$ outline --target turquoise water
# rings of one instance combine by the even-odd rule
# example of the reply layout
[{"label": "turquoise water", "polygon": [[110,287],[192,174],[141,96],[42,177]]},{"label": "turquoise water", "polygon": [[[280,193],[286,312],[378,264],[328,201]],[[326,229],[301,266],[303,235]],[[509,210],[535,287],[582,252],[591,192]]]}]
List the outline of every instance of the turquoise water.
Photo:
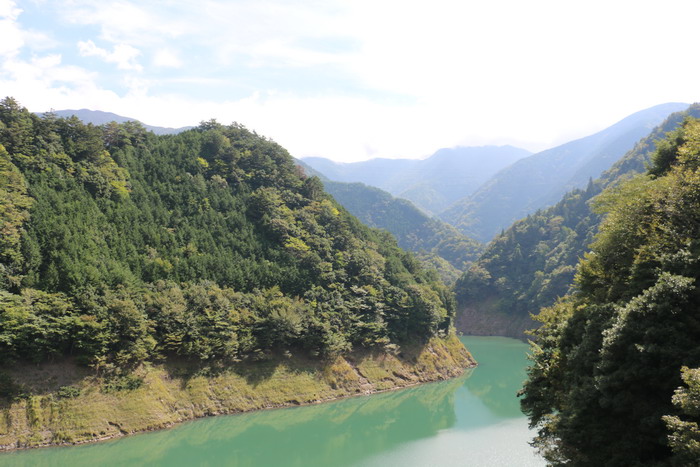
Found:
[{"label": "turquoise water", "polygon": [[532,436],[515,395],[525,377],[527,345],[517,340],[495,337],[463,337],[463,341],[479,362],[479,366],[461,378],[367,397],[359,397],[318,405],[258,412],[249,414],[208,418],[185,423],[173,429],[133,436],[113,441],[76,447],[39,449],[0,455],[0,466],[113,466],[132,465],[165,466],[301,466],[537,466],[545,464],[527,443]]}]

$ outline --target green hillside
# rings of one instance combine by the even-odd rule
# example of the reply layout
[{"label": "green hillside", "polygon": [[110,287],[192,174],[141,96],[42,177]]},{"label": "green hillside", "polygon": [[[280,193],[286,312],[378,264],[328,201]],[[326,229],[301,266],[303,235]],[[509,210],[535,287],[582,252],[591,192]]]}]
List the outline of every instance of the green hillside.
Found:
[{"label": "green hillside", "polygon": [[698,314],[700,265],[700,120],[690,118],[658,144],[648,171],[625,182],[608,188],[597,198],[596,205],[605,216],[591,251],[579,262],[575,292],[536,317],[542,325],[534,335],[533,360],[523,392],[522,406],[539,434],[534,443],[552,464],[624,466],[635,465],[697,465],[700,456],[698,428],[700,409],[698,370],[687,369],[700,366],[700,318]]},{"label": "green hillside", "polygon": [[571,191],[558,203],[550,208],[535,213],[517,222],[495,238],[480,258],[458,281],[455,287],[458,303],[458,328],[464,332],[482,334],[504,334],[522,338],[524,330],[536,326],[528,316],[543,307],[550,306],[560,297],[571,291],[577,262],[584,255],[598,230],[602,216],[591,209],[591,200],[603,190],[633,175],[644,171],[658,140],[678,126],[686,115],[700,116],[700,106],[694,104],[687,111],[674,114],[642,140],[599,179],[589,182],[586,188]]},{"label": "green hillside", "polygon": [[419,259],[429,266],[440,271],[442,279],[447,283],[453,283],[482,252],[483,246],[477,242],[461,234],[453,227],[429,216],[414,206],[410,201],[394,197],[382,190],[359,183],[350,183],[334,182],[325,180],[323,185],[332,196],[352,214],[368,226],[387,230],[395,236],[400,247],[416,253]]},{"label": "green hillside", "polygon": [[239,125],[224,126],[212,121],[176,135],[156,136],[134,122],[97,126],[48,114],[38,118],[9,98],[0,102],[0,216],[3,234],[0,243],[0,358],[2,362],[39,361],[68,356],[105,372],[117,372],[145,361],[158,361],[176,356],[210,364],[247,359],[263,359],[271,353],[300,352],[313,356],[333,356],[359,348],[384,350],[449,332],[455,308],[449,290],[424,273],[414,256],[399,249],[391,235],[365,227],[327,196],[319,179],[302,175],[285,149]]}]

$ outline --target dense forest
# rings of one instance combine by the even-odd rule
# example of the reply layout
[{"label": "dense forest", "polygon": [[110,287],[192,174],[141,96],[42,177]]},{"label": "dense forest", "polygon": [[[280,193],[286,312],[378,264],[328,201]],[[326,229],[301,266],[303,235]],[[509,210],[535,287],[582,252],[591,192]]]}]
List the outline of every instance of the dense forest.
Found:
[{"label": "dense forest", "polygon": [[689,117],[663,140],[658,141],[647,172],[606,189],[595,201],[596,209],[604,218],[590,252],[579,262],[575,292],[536,315],[541,326],[534,334],[532,362],[522,394],[522,406],[538,433],[535,444],[553,465],[619,466],[642,465],[696,465],[700,456],[700,370],[694,369],[700,366],[700,318],[698,314],[700,267],[700,120]]},{"label": "dense forest", "polygon": [[387,230],[395,236],[400,247],[416,253],[417,257],[428,268],[437,270],[445,284],[452,284],[483,251],[483,245],[459,232],[453,227],[437,219],[430,217],[413,205],[410,201],[394,197],[381,189],[358,183],[346,183],[323,180],[324,186],[331,195],[352,214],[368,226]]},{"label": "dense forest", "polygon": [[106,372],[173,355],[204,362],[265,358],[270,352],[302,352],[323,357],[347,352],[355,347],[388,349],[448,332],[452,325],[455,300],[434,273],[426,273],[412,254],[402,251],[390,234],[365,227],[330,197],[317,177],[306,177],[283,148],[237,124],[224,126],[212,120],[177,135],[157,136],[134,122],[87,125],[76,118],[58,118],[55,114],[33,115],[11,98],[0,101],[0,364],[20,360],[39,361],[67,356]]},{"label": "dense forest", "polygon": [[520,338],[526,330],[537,325],[528,316],[554,304],[557,299],[573,291],[573,279],[579,259],[583,257],[597,232],[603,215],[592,209],[591,201],[605,189],[620,183],[633,175],[644,172],[658,141],[681,124],[686,116],[700,117],[700,105],[695,104],[685,111],[672,114],[599,178],[590,181],[585,189],[576,189],[568,193],[554,206],[537,212],[515,223],[495,238],[480,258],[456,283],[455,290],[457,298],[460,328],[469,331],[470,321],[477,320],[508,323],[500,326],[499,332]]}]

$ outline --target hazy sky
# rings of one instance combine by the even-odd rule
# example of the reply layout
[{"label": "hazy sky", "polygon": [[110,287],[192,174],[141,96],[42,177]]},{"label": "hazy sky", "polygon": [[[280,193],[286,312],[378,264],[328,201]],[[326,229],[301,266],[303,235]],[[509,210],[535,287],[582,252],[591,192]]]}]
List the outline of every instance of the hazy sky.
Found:
[{"label": "hazy sky", "polygon": [[424,157],[442,147],[460,145],[511,144],[535,151],[595,132],[636,111],[664,102],[694,102],[700,99],[700,60],[696,59],[700,0],[630,1],[511,0],[449,1],[315,0],[310,1],[258,0],[139,1],[119,0],[16,1],[0,0],[0,94],[13,96],[32,111],[84,108],[110,111],[161,126],[183,126],[214,118],[225,124],[236,121],[284,145],[295,157],[320,156],[346,161],[382,157]]}]

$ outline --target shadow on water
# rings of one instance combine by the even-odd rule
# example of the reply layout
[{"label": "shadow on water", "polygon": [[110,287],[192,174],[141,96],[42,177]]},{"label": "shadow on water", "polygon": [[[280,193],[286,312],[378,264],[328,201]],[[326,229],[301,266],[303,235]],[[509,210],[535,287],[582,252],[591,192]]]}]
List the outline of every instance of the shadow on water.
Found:
[{"label": "shadow on water", "polygon": [[[445,433],[473,433],[522,416],[515,394],[524,378],[525,354],[526,345],[507,338],[463,338],[479,363],[479,367],[456,379],[365,397],[359,397],[318,405],[266,411],[234,416],[222,416],[186,423],[176,428],[89,446],[46,449],[0,455],[0,466],[166,465],[305,466],[346,466],[360,464],[384,453],[402,451],[408,446],[437,439]],[[458,436],[455,447],[463,443]]]},{"label": "shadow on water", "polygon": [[283,465],[292,466],[351,465],[367,457],[406,442],[433,436],[439,431],[452,427],[455,422],[454,393],[464,382],[465,376],[453,380],[366,397],[358,397],[320,405],[265,411],[242,415],[216,417],[187,423],[174,429],[141,435],[101,444],[69,448],[46,449],[0,455],[0,465],[26,466],[35,465],[233,465],[240,466]]}]

